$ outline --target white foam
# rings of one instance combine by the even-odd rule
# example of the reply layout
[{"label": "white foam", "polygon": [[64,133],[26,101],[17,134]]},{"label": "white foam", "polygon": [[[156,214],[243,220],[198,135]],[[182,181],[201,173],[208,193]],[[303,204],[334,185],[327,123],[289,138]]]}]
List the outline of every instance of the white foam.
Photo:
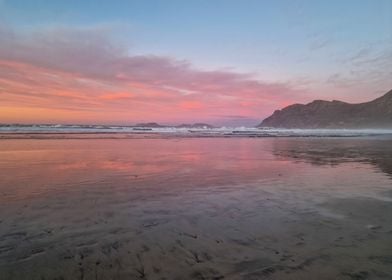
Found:
[{"label": "white foam", "polygon": [[88,133],[128,133],[141,134],[145,133],[166,134],[174,134],[180,136],[220,136],[243,137],[358,137],[365,136],[392,135],[392,129],[286,129],[266,128],[244,127],[230,127],[208,128],[187,128],[165,127],[142,127],[120,126],[86,125],[65,125],[57,124],[55,125],[0,125],[0,133]]}]

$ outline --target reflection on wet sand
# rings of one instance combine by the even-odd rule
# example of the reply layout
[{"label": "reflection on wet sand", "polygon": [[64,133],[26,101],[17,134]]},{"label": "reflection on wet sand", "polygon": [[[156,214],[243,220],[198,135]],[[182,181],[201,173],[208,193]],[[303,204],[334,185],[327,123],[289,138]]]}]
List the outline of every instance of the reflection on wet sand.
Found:
[{"label": "reflection on wet sand", "polygon": [[392,186],[388,171],[392,160],[391,140],[385,139],[203,139],[29,140],[3,140],[0,149],[0,202],[0,279],[348,279],[388,279],[392,277],[391,261],[392,235]]},{"label": "reflection on wet sand", "polygon": [[392,175],[392,140],[388,137],[382,138],[365,138],[343,139],[328,139],[322,138],[308,139],[307,141],[303,141],[303,139],[291,139],[288,141],[275,141],[274,154],[278,156],[295,160],[304,160],[313,164],[317,164],[322,165],[326,164],[333,165],[350,162],[356,162],[369,163],[375,165],[384,173]]}]

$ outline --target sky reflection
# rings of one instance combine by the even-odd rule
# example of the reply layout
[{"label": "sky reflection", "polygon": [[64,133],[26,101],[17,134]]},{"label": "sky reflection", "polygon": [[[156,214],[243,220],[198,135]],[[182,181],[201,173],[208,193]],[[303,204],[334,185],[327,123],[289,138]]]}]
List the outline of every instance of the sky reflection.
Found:
[{"label": "sky reflection", "polygon": [[266,186],[302,188],[306,186],[332,185],[339,180],[348,180],[353,188],[367,184],[371,184],[372,180],[380,180],[381,172],[388,175],[392,174],[391,169],[392,149],[390,140],[374,139],[247,139],[177,139],[88,140],[3,140],[0,150],[1,155],[0,166],[2,171],[1,186],[2,199],[20,199],[58,192],[93,190],[98,189],[110,192],[110,188],[138,189],[175,192],[203,188],[212,189],[219,186],[242,186],[252,183]]}]

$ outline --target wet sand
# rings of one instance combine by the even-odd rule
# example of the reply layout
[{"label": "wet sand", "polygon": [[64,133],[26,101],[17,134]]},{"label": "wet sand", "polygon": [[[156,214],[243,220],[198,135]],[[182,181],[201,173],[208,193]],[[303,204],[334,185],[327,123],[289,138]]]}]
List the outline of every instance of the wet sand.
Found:
[{"label": "wet sand", "polygon": [[392,158],[392,139],[245,139],[178,139],[10,140],[1,140],[0,152],[0,279],[392,279],[392,183],[390,169]]}]

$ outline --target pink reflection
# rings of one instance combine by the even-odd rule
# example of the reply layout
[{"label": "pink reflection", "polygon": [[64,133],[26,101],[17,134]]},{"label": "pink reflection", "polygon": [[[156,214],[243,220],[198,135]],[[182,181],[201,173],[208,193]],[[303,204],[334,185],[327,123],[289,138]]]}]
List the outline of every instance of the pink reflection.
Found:
[{"label": "pink reflection", "polygon": [[[196,188],[211,188],[228,185],[241,187],[251,183],[267,186],[293,186],[305,188],[306,182],[314,182],[317,186],[317,181],[322,177],[326,183],[346,175],[354,179],[367,175],[353,174],[360,171],[348,168],[342,175],[343,166],[338,164],[348,160],[333,157],[334,169],[325,168],[325,164],[317,160],[323,151],[325,155],[321,158],[328,159],[329,146],[321,140],[275,139],[184,139],[180,140],[150,139],[109,140],[105,139],[71,140],[3,140],[0,149],[0,168],[2,172],[0,180],[1,201],[38,197],[71,190],[103,190],[120,186],[125,189],[148,189],[155,192],[164,190],[179,191]],[[331,147],[336,147],[336,141],[343,147],[354,147],[359,144],[354,140],[335,140],[330,140]],[[372,157],[368,160],[373,164],[378,162],[375,152],[378,146],[373,143],[370,146]],[[380,159],[380,168],[388,171],[388,162]],[[361,163],[355,163],[355,158],[351,158],[352,165],[367,166]],[[380,147],[384,155],[387,147]],[[360,149],[366,152],[366,147]],[[359,155],[362,161],[364,155]]]}]

